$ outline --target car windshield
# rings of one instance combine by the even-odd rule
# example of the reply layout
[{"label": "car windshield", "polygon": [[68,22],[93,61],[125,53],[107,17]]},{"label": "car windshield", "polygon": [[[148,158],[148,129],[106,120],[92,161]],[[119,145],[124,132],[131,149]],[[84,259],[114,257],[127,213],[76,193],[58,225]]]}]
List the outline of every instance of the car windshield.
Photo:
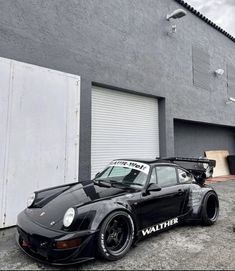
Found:
[{"label": "car windshield", "polygon": [[125,187],[140,188],[144,187],[144,186],[146,182],[149,170],[149,165],[143,163],[132,161],[115,160],[110,163],[110,164],[104,171],[98,174],[94,180],[96,182],[105,182],[113,184],[120,185]]}]

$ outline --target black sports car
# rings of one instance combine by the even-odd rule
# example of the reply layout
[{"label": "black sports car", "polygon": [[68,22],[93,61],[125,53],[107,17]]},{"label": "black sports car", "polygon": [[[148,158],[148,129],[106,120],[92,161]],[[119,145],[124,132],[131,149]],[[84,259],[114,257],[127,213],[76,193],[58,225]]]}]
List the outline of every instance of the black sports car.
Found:
[{"label": "black sports car", "polygon": [[17,230],[17,240],[19,245],[27,254],[36,259],[47,263],[60,265],[73,264],[93,259],[98,255],[108,260],[117,260],[124,256],[133,244],[144,237],[154,234],[184,222],[196,222],[206,225],[211,225],[217,220],[219,211],[219,203],[217,193],[205,183],[206,178],[212,175],[215,164],[214,160],[187,158],[168,158],[162,159],[158,158],[153,160],[125,159],[112,161],[102,172],[98,173],[91,183],[72,183],[35,192],[28,200],[28,207],[18,215]]}]

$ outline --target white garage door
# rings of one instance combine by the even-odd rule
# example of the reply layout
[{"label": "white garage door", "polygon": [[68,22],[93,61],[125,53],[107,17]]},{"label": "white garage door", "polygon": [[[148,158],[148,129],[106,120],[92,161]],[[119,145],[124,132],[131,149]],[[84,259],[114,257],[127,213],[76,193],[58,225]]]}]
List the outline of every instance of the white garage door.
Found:
[{"label": "white garage door", "polygon": [[111,160],[118,158],[153,158],[159,155],[159,135],[158,112],[158,99],[118,91],[94,87],[92,91],[92,133],[91,156],[91,177],[94,177],[96,173],[103,169]]}]

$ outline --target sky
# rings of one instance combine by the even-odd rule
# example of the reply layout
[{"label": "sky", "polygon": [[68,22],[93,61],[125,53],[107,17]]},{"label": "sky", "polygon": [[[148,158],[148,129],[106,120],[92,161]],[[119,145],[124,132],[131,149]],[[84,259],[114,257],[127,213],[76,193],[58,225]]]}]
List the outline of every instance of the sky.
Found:
[{"label": "sky", "polygon": [[185,3],[186,2],[192,6],[201,13],[211,20],[230,34],[235,37],[235,0],[185,0]]}]

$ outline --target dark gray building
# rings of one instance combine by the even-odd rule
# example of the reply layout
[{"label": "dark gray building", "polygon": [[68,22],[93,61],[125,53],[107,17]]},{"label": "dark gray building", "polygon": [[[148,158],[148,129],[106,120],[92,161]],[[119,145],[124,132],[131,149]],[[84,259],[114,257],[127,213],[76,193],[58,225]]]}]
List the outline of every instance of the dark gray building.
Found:
[{"label": "dark gray building", "polygon": [[[81,179],[88,179],[92,167],[92,175],[110,159],[122,156],[167,156],[171,155],[202,156],[205,150],[227,149],[231,154],[235,154],[235,104],[227,102],[229,97],[235,97],[235,39],[184,2],[179,0],[59,0],[39,1],[18,0],[14,1],[0,1],[0,56],[79,75],[81,76],[80,147],[80,155],[79,170]],[[166,15],[179,8],[187,11],[187,15],[179,19],[166,20]],[[218,69],[225,71],[222,75],[215,75]]]}]

